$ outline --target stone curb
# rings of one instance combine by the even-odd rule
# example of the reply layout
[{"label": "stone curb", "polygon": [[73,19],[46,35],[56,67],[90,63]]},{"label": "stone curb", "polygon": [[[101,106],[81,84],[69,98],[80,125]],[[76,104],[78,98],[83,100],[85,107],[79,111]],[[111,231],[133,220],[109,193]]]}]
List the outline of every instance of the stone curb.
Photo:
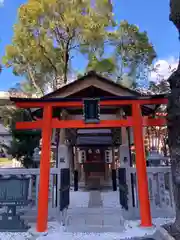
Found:
[{"label": "stone curb", "polygon": [[154,235],[153,236],[155,239],[160,240],[175,240],[175,238],[174,238],[162,227],[158,227]]}]

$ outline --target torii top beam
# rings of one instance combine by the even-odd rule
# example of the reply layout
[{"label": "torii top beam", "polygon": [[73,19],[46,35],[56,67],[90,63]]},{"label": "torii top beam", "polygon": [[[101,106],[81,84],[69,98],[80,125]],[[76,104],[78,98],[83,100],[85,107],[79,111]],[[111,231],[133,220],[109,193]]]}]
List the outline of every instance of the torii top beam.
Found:
[{"label": "torii top beam", "polygon": [[[83,99],[81,98],[53,98],[49,99],[39,98],[16,98],[12,97],[9,99],[15,103],[17,107],[24,108],[41,108],[48,105],[54,107],[65,107],[63,108],[70,107],[79,107],[83,106]],[[140,104],[141,105],[156,105],[167,104],[168,100],[166,95],[162,94],[162,95],[142,96],[143,97],[135,96],[131,96],[111,97],[104,97],[99,98],[101,107],[102,106],[113,106],[130,105],[136,102]]]}]

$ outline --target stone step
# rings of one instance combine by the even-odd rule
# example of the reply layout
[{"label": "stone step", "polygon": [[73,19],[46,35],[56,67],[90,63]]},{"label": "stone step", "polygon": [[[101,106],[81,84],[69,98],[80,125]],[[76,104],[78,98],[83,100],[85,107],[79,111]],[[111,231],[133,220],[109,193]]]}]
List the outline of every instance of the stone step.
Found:
[{"label": "stone step", "polygon": [[76,226],[67,226],[66,229],[67,232],[78,233],[76,232],[87,233],[101,233],[114,232],[112,233],[117,232],[115,233],[119,232],[123,232],[124,228],[124,226],[111,226],[103,225],[105,226],[99,225],[100,226],[96,225],[95,226],[93,225],[80,225]]},{"label": "stone step", "polygon": [[76,231],[77,232],[122,232],[124,228],[124,220],[122,216],[121,209],[103,208],[87,208],[83,207],[85,208],[79,208],[69,209],[67,213],[66,225],[67,231],[72,232]]},{"label": "stone step", "polygon": [[93,225],[108,225],[108,226],[116,224],[115,225],[123,224],[124,222],[123,218],[121,216],[115,215],[112,216],[108,214],[106,215],[100,215],[96,214],[98,215],[89,215],[85,216],[79,215],[80,216],[74,215],[68,215],[67,218],[67,225],[76,225],[80,224]]},{"label": "stone step", "polygon": [[122,210],[119,206],[119,208],[103,208],[105,207],[96,208],[80,207],[75,207],[73,208],[69,208],[68,211],[69,214],[88,214],[92,215],[97,214],[95,215],[108,214],[112,214],[116,213],[116,215],[120,215],[122,214]]}]

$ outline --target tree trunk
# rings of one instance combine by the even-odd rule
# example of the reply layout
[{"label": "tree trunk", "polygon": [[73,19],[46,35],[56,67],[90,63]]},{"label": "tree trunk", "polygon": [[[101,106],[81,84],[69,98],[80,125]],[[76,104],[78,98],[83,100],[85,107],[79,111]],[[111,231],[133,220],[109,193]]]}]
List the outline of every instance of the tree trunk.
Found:
[{"label": "tree trunk", "polygon": [[39,94],[40,93],[43,97],[44,93],[43,90],[37,85],[39,84],[37,84],[32,72],[30,67],[28,63],[27,67],[27,71],[28,73],[32,84]]},{"label": "tree trunk", "polygon": [[176,211],[176,219],[174,225],[178,231],[179,233],[180,231],[180,179],[180,126],[180,74],[180,64],[179,63],[178,69],[171,76],[168,80],[170,84],[171,93],[170,94],[168,100],[168,106],[167,110],[168,114],[167,118],[168,122],[168,141],[170,153],[171,161],[172,178],[173,184],[174,196]]},{"label": "tree trunk", "polygon": [[[176,71],[176,72],[173,73],[169,79],[170,86],[171,92],[169,96],[168,111],[168,141],[171,160],[172,176],[174,195],[175,204],[176,208],[176,219],[174,225],[174,226],[180,234],[180,178],[180,126],[179,128],[180,120],[180,62],[179,60],[179,65]],[[180,1],[178,0],[170,0],[170,19],[176,27],[178,31],[180,37]]]}]

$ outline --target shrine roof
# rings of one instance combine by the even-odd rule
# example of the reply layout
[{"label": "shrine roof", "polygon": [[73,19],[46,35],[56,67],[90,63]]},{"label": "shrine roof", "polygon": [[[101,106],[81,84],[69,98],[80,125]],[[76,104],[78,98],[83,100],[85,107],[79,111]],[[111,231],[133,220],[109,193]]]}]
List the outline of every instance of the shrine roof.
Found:
[{"label": "shrine roof", "polygon": [[[69,103],[78,102],[83,102],[84,99],[88,98],[93,99],[91,98],[96,98],[102,101],[122,101],[122,105],[128,105],[132,104],[132,101],[141,100],[147,100],[160,99],[167,98],[167,96],[163,94],[159,95],[144,95],[134,90],[132,90],[111,80],[91,71],[82,77],[62,87],[51,93],[46,95],[41,98],[33,98],[11,97],[10,100],[16,104],[20,103],[29,104],[31,109],[32,114],[36,116],[36,115],[41,116],[42,114],[42,109],[39,107],[46,103],[51,103],[56,109],[56,102],[58,109],[63,108],[68,108],[68,110],[72,112],[70,113],[75,115],[79,113],[78,111],[78,107],[75,109],[68,107]],[[143,114],[148,115],[153,113],[157,108],[161,104],[153,104],[153,100],[152,103],[142,104]],[[111,114],[115,113],[119,106],[120,105],[114,102],[107,107],[103,107],[102,112],[104,114]],[[65,102],[70,102],[67,104],[59,104]],[[32,105],[34,105],[34,110],[32,106]],[[127,108],[126,111],[130,111]]]},{"label": "shrine roof", "polygon": [[[16,103],[17,102],[69,102],[78,101],[82,101],[85,99],[83,98],[49,98],[26,98],[10,97],[10,100]],[[139,96],[121,96],[103,97],[99,97],[97,98],[101,101],[106,100],[145,100],[158,99],[167,98],[167,95],[165,94],[160,94],[158,95]]]},{"label": "shrine roof", "polygon": [[152,95],[148,96],[137,91],[133,90],[100,75],[93,71],[86,74],[82,77],[76,80],[61,87],[55,91],[48,94],[40,98],[35,98],[11,97],[10,100],[17,103],[18,102],[64,102],[81,101],[86,98],[97,98],[101,100],[138,100],[164,98],[167,96],[165,95]]},{"label": "shrine roof", "polygon": [[138,96],[142,95],[142,94],[125,86],[99,74],[94,71],[90,71],[83,76],[69,83],[50,93],[42,97],[45,98],[50,98],[56,96],[67,97],[74,94],[82,92],[82,90],[86,89],[91,86],[93,86],[111,94],[119,96],[120,95],[134,95]]}]

